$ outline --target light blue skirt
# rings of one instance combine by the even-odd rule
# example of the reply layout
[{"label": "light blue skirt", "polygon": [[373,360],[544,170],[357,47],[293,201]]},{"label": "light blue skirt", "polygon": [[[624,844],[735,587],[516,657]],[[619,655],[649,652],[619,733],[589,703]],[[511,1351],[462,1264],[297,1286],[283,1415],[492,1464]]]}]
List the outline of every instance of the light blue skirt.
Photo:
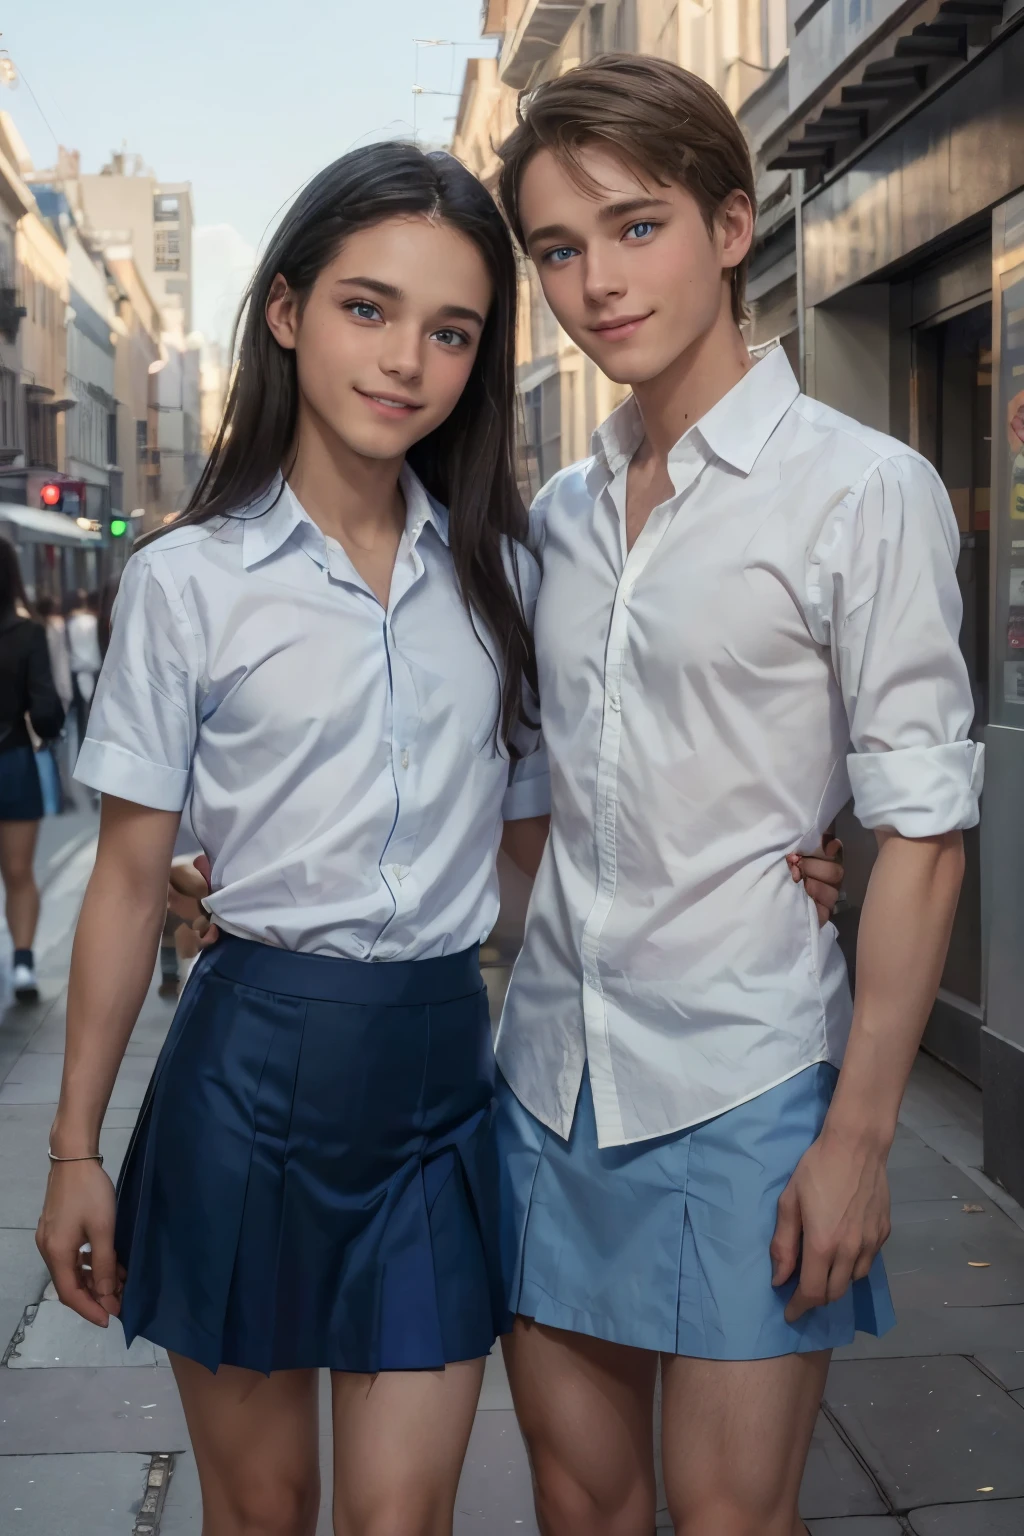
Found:
[{"label": "light blue skirt", "polygon": [[788,1324],[783,1313],[797,1281],[773,1289],[769,1251],[779,1197],[803,1154],[820,1133],[838,1074],[829,1064],[816,1064],[754,1099],[684,1132],[623,1147],[599,1149],[589,1076],[584,1077],[569,1141],[563,1141],[524,1109],[503,1079],[499,1079],[497,1123],[504,1214],[503,1261],[512,1311],[544,1324],[639,1348],[705,1359],[747,1360],[842,1347],[859,1331],[881,1336],[896,1322],[880,1255],[867,1278],[854,1283],[843,1297]]}]

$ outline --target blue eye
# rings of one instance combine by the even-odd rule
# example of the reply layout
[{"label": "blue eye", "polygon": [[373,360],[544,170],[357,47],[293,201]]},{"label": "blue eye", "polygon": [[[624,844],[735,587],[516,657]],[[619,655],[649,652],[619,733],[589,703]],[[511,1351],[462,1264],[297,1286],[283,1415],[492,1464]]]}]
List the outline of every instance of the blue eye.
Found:
[{"label": "blue eye", "polygon": [[453,349],[459,349],[469,345],[469,338],[464,334],[454,329],[446,328],[432,333],[444,346]]},{"label": "blue eye", "polygon": [[561,246],[553,249],[545,253],[542,259],[546,262],[556,264],[562,264],[578,253],[577,249],[570,246]]},{"label": "blue eye", "polygon": [[345,306],[356,317],[363,320],[372,320],[381,318],[381,313],[377,305],[365,300],[355,300]]},{"label": "blue eye", "polygon": [[630,226],[627,232],[626,238],[632,237],[639,240],[645,238],[655,230],[656,226],[653,221],[640,221]]}]

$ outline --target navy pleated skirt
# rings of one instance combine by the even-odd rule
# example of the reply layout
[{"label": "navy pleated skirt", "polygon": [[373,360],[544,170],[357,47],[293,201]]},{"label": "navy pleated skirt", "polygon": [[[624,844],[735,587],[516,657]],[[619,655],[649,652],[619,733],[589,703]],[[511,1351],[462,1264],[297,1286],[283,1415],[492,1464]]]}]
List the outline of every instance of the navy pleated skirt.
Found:
[{"label": "navy pleated skirt", "polygon": [[215,1370],[222,1363],[261,1371],[322,1367],[351,1372],[442,1368],[448,1362],[483,1357],[508,1324],[499,1252],[497,1164],[492,1125],[494,1070],[487,1002],[475,950],[418,962],[370,963],[303,955],[228,936],[202,957],[189,980],[154,1072],[119,1182],[116,1247],[127,1272],[121,1315],[128,1342],[138,1335]]}]

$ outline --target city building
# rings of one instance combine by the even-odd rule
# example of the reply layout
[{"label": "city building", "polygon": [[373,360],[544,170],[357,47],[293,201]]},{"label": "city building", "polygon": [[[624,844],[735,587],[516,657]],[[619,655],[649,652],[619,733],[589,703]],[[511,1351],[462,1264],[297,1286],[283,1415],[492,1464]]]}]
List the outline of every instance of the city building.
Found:
[{"label": "city building", "polygon": [[65,322],[70,297],[68,256],[57,233],[41,213],[26,179],[32,170],[31,159],[9,114],[0,112],[0,177],[6,189],[8,259],[13,248],[13,294],[8,294],[4,371],[2,382],[4,450],[0,458],[0,500],[33,502],[48,474],[65,467],[65,415],[76,403],[67,388],[67,336]]},{"label": "city building", "polygon": [[115,393],[117,405],[118,460],[123,472],[123,505],[139,532],[159,526],[161,501],[159,431],[154,365],[159,363],[162,327],[160,312],[137,265],[131,243],[109,243],[102,252],[109,273],[115,314]]},{"label": "city building", "polygon": [[[966,836],[967,871],[940,995],[926,1034],[926,1048],[983,1088],[986,1169],[1024,1199],[1024,950],[1019,931],[1024,902],[1024,825],[1018,807],[1024,778],[1024,456],[1007,427],[1024,393],[1024,0],[604,0],[487,0],[482,31],[498,43],[498,58],[469,61],[452,149],[492,187],[496,170],[493,148],[514,120],[517,93],[609,48],[641,51],[671,58],[709,79],[736,112],[750,144],[757,174],[758,224],[750,270],[748,338],[752,348],[783,345],[807,392],[913,445],[934,463],[945,480],[960,526],[959,576],[964,602],[962,644],[977,702],[973,731],[989,748],[983,828]],[[531,486],[586,452],[589,434],[618,393],[560,334],[524,266],[519,372],[525,422],[523,446]],[[839,826],[847,846],[849,907],[840,920],[851,953],[875,844],[846,813]]]},{"label": "city building", "polygon": [[[132,418],[136,435],[133,457],[138,505],[128,510],[143,510],[143,527],[156,526],[187,503],[202,466],[200,363],[201,338],[193,332],[192,247],[193,210],[190,184],[159,182],[138,157],[116,152],[98,174],[82,173],[78,152],[59,148],[56,166],[35,174],[34,181],[59,188],[67,198],[89,245],[96,250],[121,253],[114,260],[123,261],[128,250],[136,273],[130,291],[142,295],[142,312],[154,305],[159,318],[159,353],[147,362],[148,395],[135,394]],[[149,333],[148,323],[141,323],[135,334]]]}]

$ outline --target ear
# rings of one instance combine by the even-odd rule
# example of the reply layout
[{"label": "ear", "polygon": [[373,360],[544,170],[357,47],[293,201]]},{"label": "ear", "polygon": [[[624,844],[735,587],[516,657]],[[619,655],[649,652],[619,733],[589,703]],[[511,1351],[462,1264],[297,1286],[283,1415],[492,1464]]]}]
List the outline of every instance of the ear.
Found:
[{"label": "ear", "polygon": [[298,299],[280,272],[274,278],[266,305],[265,312],[267,323],[275,339],[281,347],[287,350],[295,350],[300,315]]},{"label": "ear", "polygon": [[753,239],[755,218],[753,209],[746,193],[737,189],[724,200],[718,211],[718,222],[720,234],[722,263],[724,268],[731,269],[738,267],[749,252]]}]

